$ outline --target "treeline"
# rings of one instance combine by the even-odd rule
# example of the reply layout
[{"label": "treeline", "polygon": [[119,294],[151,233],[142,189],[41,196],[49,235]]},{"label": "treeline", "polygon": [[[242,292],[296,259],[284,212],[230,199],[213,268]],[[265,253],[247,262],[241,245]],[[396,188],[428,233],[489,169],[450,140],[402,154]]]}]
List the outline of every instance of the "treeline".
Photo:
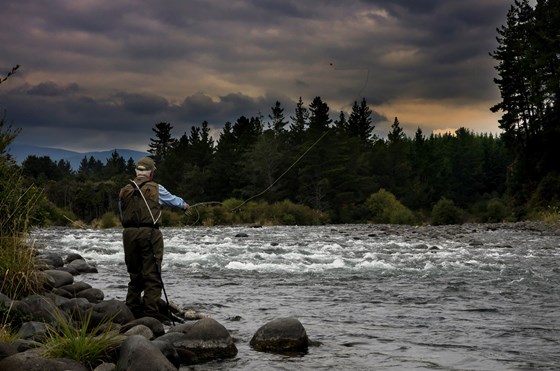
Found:
[{"label": "treeline", "polygon": [[[396,117],[387,138],[377,138],[371,112],[365,99],[354,104],[348,118],[341,112],[336,120],[331,120],[328,105],[318,96],[308,106],[300,99],[292,116],[288,120],[279,101],[275,103],[266,121],[261,117],[241,117],[234,123],[227,122],[215,143],[208,124],[204,122],[178,137],[174,136],[171,123],[160,122],[154,126],[149,150],[157,163],[157,179],[171,191],[182,196],[191,204],[253,199],[271,204],[287,201],[305,206],[326,216],[322,221],[331,223],[390,222],[416,223],[431,221],[432,208],[443,199],[457,209],[453,221],[499,221],[510,217],[506,191],[507,168],[512,159],[501,138],[488,134],[476,134],[463,127],[454,133],[425,136],[420,127],[412,138],[405,135]],[[117,191],[133,174],[134,164],[131,159],[126,160],[115,152],[104,164],[97,160],[84,158],[75,174],[65,161],[53,162],[47,157],[30,156],[22,163],[22,175],[43,187],[49,200],[59,208],[70,211],[85,223],[101,217],[107,212],[117,212]],[[385,203],[392,197],[410,213],[411,217],[395,220],[379,211],[373,203],[383,193]],[[396,210],[395,206],[389,202],[389,209]]]}]

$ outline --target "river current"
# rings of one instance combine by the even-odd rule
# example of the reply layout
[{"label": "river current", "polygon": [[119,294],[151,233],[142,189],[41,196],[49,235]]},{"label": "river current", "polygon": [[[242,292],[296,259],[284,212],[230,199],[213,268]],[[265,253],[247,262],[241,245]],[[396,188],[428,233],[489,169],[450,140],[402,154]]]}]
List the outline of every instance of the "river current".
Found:
[{"label": "river current", "polygon": [[[422,227],[376,225],[340,225],[313,227],[202,227],[164,228],[165,252],[162,272],[168,299],[178,305],[206,313],[226,327],[235,340],[239,352],[236,358],[194,366],[183,366],[181,370],[507,370],[560,370],[560,233],[538,224],[505,224]],[[121,241],[122,229],[72,229],[50,228],[33,230],[32,237],[40,249],[63,254],[78,253],[97,266],[99,272],[75,277],[105,291],[105,299],[124,299],[128,280]],[[289,316],[299,319],[313,344],[306,355],[292,356],[255,352],[248,342],[259,327],[272,320]]]}]

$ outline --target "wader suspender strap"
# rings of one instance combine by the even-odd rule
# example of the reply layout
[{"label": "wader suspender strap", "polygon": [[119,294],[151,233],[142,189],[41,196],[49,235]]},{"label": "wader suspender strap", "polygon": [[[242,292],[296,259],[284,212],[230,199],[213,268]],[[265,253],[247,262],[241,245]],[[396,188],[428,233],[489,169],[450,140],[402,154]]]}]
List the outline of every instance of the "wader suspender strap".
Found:
[{"label": "wader suspender strap", "polygon": [[153,225],[156,226],[158,221],[162,215],[160,210],[160,212],[156,220],[156,217],[155,219],[150,207],[149,206],[147,201],[144,195],[141,190],[141,187],[147,183],[147,182],[142,183],[140,186],[133,180],[129,180],[138,191],[140,194],[147,208],[153,222]]}]

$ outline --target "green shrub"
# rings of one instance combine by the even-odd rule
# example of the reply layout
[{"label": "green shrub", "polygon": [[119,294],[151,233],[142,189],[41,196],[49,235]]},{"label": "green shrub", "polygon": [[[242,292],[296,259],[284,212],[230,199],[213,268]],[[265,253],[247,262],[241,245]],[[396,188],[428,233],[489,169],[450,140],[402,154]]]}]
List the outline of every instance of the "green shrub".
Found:
[{"label": "green shrub", "polygon": [[407,224],[411,225],[416,223],[416,219],[412,211],[407,208],[398,201],[394,195],[384,189],[380,189],[379,191],[369,196],[369,197],[366,201],[366,205],[371,213],[371,220],[373,223],[388,224]]},{"label": "green shrub", "polygon": [[560,207],[560,175],[555,173],[551,173],[543,177],[536,189],[531,196],[531,198],[528,204],[529,211],[546,211],[550,207]]},{"label": "green shrub", "polygon": [[498,198],[494,198],[489,200],[486,206],[486,222],[495,223],[504,221],[508,217],[509,213],[508,208],[505,202]]},{"label": "green shrub", "polygon": [[318,211],[304,205],[296,204],[288,200],[271,204],[264,201],[252,201],[245,203],[237,199],[228,199],[223,204],[217,205],[203,205],[192,208],[191,213],[183,218],[184,224],[189,225],[196,225],[201,224],[206,226],[221,225],[244,224],[277,225],[318,225],[327,223],[329,219],[327,214]]},{"label": "green shrub", "polygon": [[101,217],[100,226],[102,228],[112,228],[116,227],[119,223],[120,225],[119,220],[116,214],[112,212],[107,212]]},{"label": "green shrub", "polygon": [[537,210],[533,210],[526,218],[530,220],[541,221],[547,223],[555,223],[560,222],[560,207],[556,206],[550,206],[546,208],[541,208]]},{"label": "green shrub", "polygon": [[432,225],[440,225],[457,224],[461,224],[463,219],[462,213],[460,209],[456,207],[453,201],[443,197],[433,206],[431,217],[432,221]]},{"label": "green shrub", "polygon": [[274,220],[280,224],[289,225],[319,225],[329,223],[329,218],[327,214],[304,205],[294,203],[288,200],[284,200],[284,201],[276,203],[272,205]]},{"label": "green shrub", "polygon": [[182,214],[177,211],[165,209],[162,212],[161,221],[161,225],[165,227],[178,227],[183,225],[182,222]]}]

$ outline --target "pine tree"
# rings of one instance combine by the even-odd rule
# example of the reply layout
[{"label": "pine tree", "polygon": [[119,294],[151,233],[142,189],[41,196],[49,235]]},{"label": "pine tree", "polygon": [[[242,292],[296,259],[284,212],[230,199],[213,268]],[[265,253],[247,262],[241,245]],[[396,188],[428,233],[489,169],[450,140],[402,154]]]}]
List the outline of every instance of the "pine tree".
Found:
[{"label": "pine tree", "polygon": [[288,123],[284,117],[284,110],[281,106],[281,104],[279,101],[275,101],[275,106],[271,108],[272,114],[268,116],[272,123],[272,129],[275,135],[284,135],[286,131],[285,127]]},{"label": "pine tree", "polygon": [[358,138],[364,147],[369,146],[375,138],[372,134],[375,126],[372,123],[372,112],[366,102],[365,98],[363,98],[359,106],[356,100],[352,108],[352,112],[349,118],[347,127],[349,136]]},{"label": "pine tree", "polygon": [[317,96],[312,102],[309,107],[309,132],[312,139],[322,134],[329,129],[332,122],[329,116],[329,108],[327,104],[323,102],[321,98]]},{"label": "pine tree", "polygon": [[148,152],[151,153],[151,156],[157,164],[162,163],[165,159],[168,153],[173,147],[177,143],[176,139],[172,138],[171,131],[174,127],[169,123],[161,122],[157,124],[151,129],[155,134],[155,138],[150,138],[150,142]]},{"label": "pine tree", "polygon": [[226,122],[217,141],[214,160],[210,166],[210,177],[207,191],[216,200],[224,200],[231,197],[236,181],[237,175],[239,171],[238,166],[238,155],[236,149],[236,138],[232,131],[232,126],[231,122]]},{"label": "pine tree", "polygon": [[304,140],[304,134],[308,125],[308,121],[309,113],[307,109],[304,105],[302,98],[300,97],[295,110],[295,116],[291,116],[292,123],[290,125],[290,129],[289,136],[291,144],[301,144]]},{"label": "pine tree", "polygon": [[400,127],[400,123],[397,117],[395,117],[394,121],[391,127],[391,131],[388,134],[388,139],[390,143],[395,143],[405,138],[404,130]]}]

